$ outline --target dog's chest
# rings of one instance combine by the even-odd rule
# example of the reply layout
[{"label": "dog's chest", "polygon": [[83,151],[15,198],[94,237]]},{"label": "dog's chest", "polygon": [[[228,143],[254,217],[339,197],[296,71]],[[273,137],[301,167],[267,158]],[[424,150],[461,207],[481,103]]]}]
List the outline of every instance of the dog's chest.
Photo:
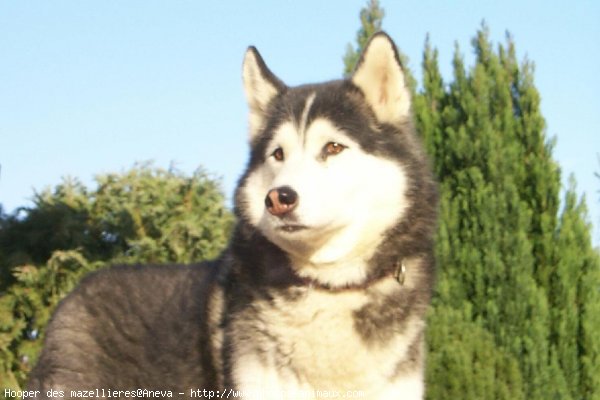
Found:
[{"label": "dog's chest", "polygon": [[335,388],[351,390],[363,390],[364,385],[370,385],[392,374],[400,356],[397,337],[380,343],[372,338],[362,337],[354,314],[372,300],[363,292],[333,293],[308,289],[299,298],[292,300],[278,299],[262,311],[262,319],[269,336],[274,339],[269,349],[275,364],[289,368],[301,385],[306,384],[314,388]]}]

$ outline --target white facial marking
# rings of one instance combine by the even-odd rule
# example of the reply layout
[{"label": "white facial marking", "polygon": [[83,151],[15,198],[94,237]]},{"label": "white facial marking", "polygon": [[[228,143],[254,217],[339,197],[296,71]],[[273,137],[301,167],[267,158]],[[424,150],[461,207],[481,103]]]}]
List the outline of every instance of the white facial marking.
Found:
[{"label": "white facial marking", "polygon": [[307,134],[306,133],[306,126],[309,112],[312,105],[317,94],[313,92],[312,94],[307,97],[300,121],[299,128],[299,132],[303,135]]},{"label": "white facial marking", "polygon": [[[372,255],[384,232],[396,224],[403,214],[407,204],[405,193],[407,184],[403,167],[395,161],[366,153],[355,141],[325,118],[318,118],[305,127],[305,136],[298,131],[299,126],[289,121],[279,125],[266,151],[266,162],[252,173],[246,181],[244,192],[251,223],[264,233],[267,238],[290,254],[300,273],[332,284],[341,280],[345,283],[360,282],[365,276],[365,261]],[[264,200],[269,189],[288,185],[298,193],[298,206],[288,215],[278,217],[270,214],[265,208]],[[345,146],[344,150],[335,155],[323,157],[323,148],[331,141]],[[283,150],[284,158],[281,162],[270,155],[279,147]],[[306,115],[311,102],[309,97],[304,110]],[[300,229],[289,229],[291,225]]]}]

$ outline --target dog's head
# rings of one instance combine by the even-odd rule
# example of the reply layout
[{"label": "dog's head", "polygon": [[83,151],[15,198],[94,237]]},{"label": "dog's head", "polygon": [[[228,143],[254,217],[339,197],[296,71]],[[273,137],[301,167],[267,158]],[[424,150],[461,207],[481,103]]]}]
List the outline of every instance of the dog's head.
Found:
[{"label": "dog's head", "polygon": [[252,47],[247,50],[243,66],[243,79],[250,112],[249,127],[252,152],[247,171],[241,179],[236,195],[236,211],[239,218],[258,229],[263,235],[290,255],[295,260],[315,266],[324,266],[347,261],[356,257],[369,257],[375,251],[385,232],[403,218],[408,205],[407,193],[411,155],[415,147],[411,124],[411,98],[394,43],[386,34],[380,33],[374,36],[367,45],[353,74],[349,79],[291,88],[282,83],[267,67],[257,50]]}]

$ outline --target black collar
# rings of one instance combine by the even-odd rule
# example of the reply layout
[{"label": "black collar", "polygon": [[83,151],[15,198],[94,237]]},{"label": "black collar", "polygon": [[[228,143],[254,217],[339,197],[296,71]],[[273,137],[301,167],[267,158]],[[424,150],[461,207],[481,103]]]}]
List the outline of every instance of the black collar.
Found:
[{"label": "black collar", "polygon": [[350,291],[362,291],[386,278],[392,277],[402,286],[404,285],[406,274],[406,267],[403,260],[397,260],[391,270],[380,274],[374,274],[363,281],[359,283],[350,283],[340,286],[333,286],[329,284],[320,282],[314,278],[296,276],[295,286],[299,286],[327,291],[334,293]]}]

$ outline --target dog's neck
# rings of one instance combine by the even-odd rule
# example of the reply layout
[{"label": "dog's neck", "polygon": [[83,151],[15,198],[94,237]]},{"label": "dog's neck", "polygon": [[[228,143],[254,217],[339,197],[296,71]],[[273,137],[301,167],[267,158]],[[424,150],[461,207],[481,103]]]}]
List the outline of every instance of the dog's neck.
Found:
[{"label": "dog's neck", "polygon": [[292,285],[336,293],[338,292],[359,291],[363,291],[385,279],[394,278],[399,285],[404,285],[407,271],[403,260],[398,259],[391,268],[385,268],[382,272],[370,275],[365,279],[359,282],[336,285],[322,282],[314,278],[301,276],[294,272],[295,278]]},{"label": "dog's neck", "polygon": [[[259,280],[270,286],[285,288],[286,287],[302,287],[325,291],[333,293],[355,291],[363,291],[386,279],[395,279],[400,286],[404,285],[407,273],[406,263],[401,255],[382,261],[381,268],[375,268],[374,272],[366,274],[362,272],[356,276],[355,280],[347,282],[330,279],[323,275],[324,270],[329,268],[329,278],[343,275],[339,264],[333,267],[308,263],[304,260],[295,259],[262,236],[253,234],[251,230],[243,228],[247,225],[240,225],[234,235],[233,246],[229,249],[237,254],[239,259],[252,259],[248,252],[257,248],[263,248],[256,265],[262,265],[258,269],[252,268],[243,268],[240,272],[252,275],[247,278],[251,280],[257,278],[256,273],[260,276]],[[352,265],[349,259],[344,263],[355,271],[359,269],[363,271],[364,262],[362,258],[351,260],[362,265]],[[250,243],[251,245],[239,245],[242,243]],[[234,240],[239,236],[240,240]]]}]

